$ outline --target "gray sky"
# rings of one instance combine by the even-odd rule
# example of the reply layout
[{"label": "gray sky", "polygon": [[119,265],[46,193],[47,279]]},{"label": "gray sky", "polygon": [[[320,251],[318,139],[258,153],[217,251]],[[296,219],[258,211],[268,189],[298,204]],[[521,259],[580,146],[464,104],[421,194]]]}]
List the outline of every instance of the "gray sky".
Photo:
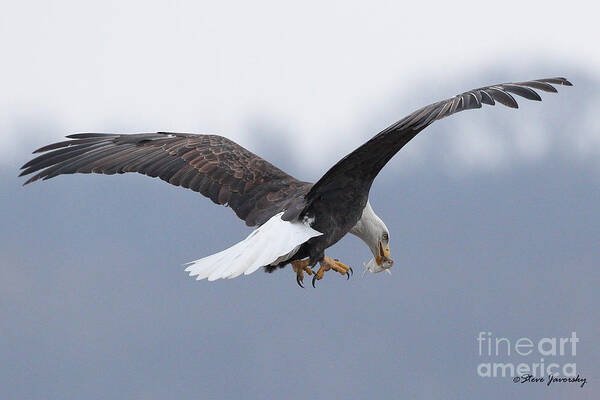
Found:
[{"label": "gray sky", "polygon": [[[600,66],[597,38],[600,32],[588,1],[554,2],[527,2],[510,0],[499,3],[460,0],[445,3],[413,2],[409,5],[391,1],[307,1],[297,6],[275,1],[231,2],[75,1],[21,1],[6,7],[0,18],[0,45],[5,55],[0,74],[1,143],[6,148],[24,150],[22,121],[44,118],[63,132],[129,130],[161,130],[217,132],[252,145],[256,141],[248,127],[254,124],[272,124],[279,135],[299,147],[293,156],[300,163],[304,150],[318,153],[308,166],[315,175],[330,165],[329,153],[350,151],[356,142],[334,140],[337,134],[365,138],[420,106],[496,80],[520,80],[565,74],[577,67],[584,73],[596,74]],[[454,162],[479,165],[497,143],[485,133],[476,139],[455,135],[453,141],[472,143],[451,157]],[[549,140],[544,130],[529,129],[525,148],[518,157],[535,157]],[[599,158],[600,142],[596,136],[582,135],[569,151]],[[587,98],[585,118],[594,124],[594,112],[600,105],[598,93]],[[503,165],[511,163],[510,151],[495,154],[493,162]],[[481,82],[481,70],[495,68],[490,82]],[[533,76],[520,76],[524,67],[532,68]],[[55,139],[40,131],[40,138]],[[320,142],[319,148],[309,145],[315,140]]]},{"label": "gray sky", "polygon": [[[0,39],[10,62],[2,64],[0,107],[5,154],[0,163],[0,386],[8,398],[322,398],[545,398],[596,399],[600,372],[598,300],[600,245],[600,128],[596,114],[600,99],[599,54],[592,45],[592,12],[573,2],[566,13],[563,5],[454,3],[434,12],[430,3],[402,7],[392,2],[365,7],[331,2],[294,9],[256,1],[248,10],[239,5],[176,2],[166,5],[106,2],[84,8],[79,2],[22,2],[3,13]],[[370,200],[391,231],[394,274],[360,275],[361,264],[370,257],[368,248],[353,236],[344,239],[327,253],[355,267],[351,281],[329,274],[316,289],[299,289],[290,270],[209,283],[188,278],[181,264],[218,251],[242,239],[250,231],[231,212],[192,192],[141,176],[66,176],[22,188],[16,172],[32,149],[77,131],[139,131],[172,130],[221,133],[236,140],[301,179],[317,179],[330,165],[381,129],[420,106],[483,84],[558,75],[569,77],[576,86],[543,96],[543,103],[520,102],[520,110],[493,108],[462,113],[433,125],[402,150],[375,181]],[[513,384],[509,378],[480,378],[475,371],[479,362],[539,362],[539,356],[479,357],[476,338],[481,330],[508,339],[579,336],[577,356],[545,358],[545,362],[573,362],[588,381],[584,389],[572,384]]]}]

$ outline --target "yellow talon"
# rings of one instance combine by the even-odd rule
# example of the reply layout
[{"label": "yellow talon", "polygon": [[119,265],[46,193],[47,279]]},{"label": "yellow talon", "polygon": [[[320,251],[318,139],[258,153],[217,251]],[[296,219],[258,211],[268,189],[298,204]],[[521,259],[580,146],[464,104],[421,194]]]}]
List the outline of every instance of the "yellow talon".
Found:
[{"label": "yellow talon", "polygon": [[336,271],[342,275],[346,275],[348,279],[353,273],[352,268],[342,263],[327,256],[324,256],[323,260],[319,261],[321,266],[312,279],[312,284],[315,288],[315,281],[320,280],[323,278],[325,271],[332,270]]},{"label": "yellow talon", "polygon": [[303,283],[304,275],[303,273],[306,272],[309,276],[313,274],[313,270],[308,266],[310,259],[304,260],[296,260],[291,262],[292,267],[296,274],[296,278],[297,282],[300,287],[304,287]]}]

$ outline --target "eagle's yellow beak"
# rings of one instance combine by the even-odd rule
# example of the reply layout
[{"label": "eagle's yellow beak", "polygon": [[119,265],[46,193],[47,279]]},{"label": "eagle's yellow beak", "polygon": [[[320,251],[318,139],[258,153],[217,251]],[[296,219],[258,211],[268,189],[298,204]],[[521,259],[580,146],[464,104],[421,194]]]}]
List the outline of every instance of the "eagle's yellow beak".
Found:
[{"label": "eagle's yellow beak", "polygon": [[390,250],[389,245],[388,245],[384,247],[381,240],[379,240],[378,243],[378,250],[376,258],[376,263],[380,266],[381,266],[383,262],[392,260],[390,258]]}]

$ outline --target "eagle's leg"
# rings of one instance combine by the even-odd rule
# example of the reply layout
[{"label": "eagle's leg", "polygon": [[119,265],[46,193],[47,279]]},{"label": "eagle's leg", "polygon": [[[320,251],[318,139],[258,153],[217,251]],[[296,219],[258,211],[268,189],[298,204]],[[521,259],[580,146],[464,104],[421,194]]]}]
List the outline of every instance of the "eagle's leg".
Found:
[{"label": "eagle's leg", "polygon": [[309,276],[313,274],[313,270],[309,267],[310,259],[307,258],[306,260],[296,260],[291,262],[292,267],[296,274],[296,278],[297,282],[300,287],[304,288],[303,282],[304,276],[303,272],[306,272]]},{"label": "eagle's leg", "polygon": [[325,255],[320,262],[320,267],[313,277],[312,282],[313,287],[315,287],[315,282],[322,279],[326,271],[333,270],[341,274],[342,275],[346,275],[348,280],[353,272],[352,268],[340,262],[336,258],[335,260]]}]

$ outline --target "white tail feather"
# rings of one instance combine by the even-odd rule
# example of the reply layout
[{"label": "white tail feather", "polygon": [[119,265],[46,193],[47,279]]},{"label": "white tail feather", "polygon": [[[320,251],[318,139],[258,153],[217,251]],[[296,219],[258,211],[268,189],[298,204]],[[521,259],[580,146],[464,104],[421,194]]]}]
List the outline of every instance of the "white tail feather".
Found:
[{"label": "white tail feather", "polygon": [[309,222],[295,222],[283,221],[281,217],[283,213],[279,213],[255,230],[244,240],[223,251],[186,264],[186,271],[199,280],[207,278],[211,281],[222,278],[233,278],[243,274],[247,275],[266,265],[277,264],[290,258],[296,253],[302,244],[311,238],[323,234],[310,227]]}]

